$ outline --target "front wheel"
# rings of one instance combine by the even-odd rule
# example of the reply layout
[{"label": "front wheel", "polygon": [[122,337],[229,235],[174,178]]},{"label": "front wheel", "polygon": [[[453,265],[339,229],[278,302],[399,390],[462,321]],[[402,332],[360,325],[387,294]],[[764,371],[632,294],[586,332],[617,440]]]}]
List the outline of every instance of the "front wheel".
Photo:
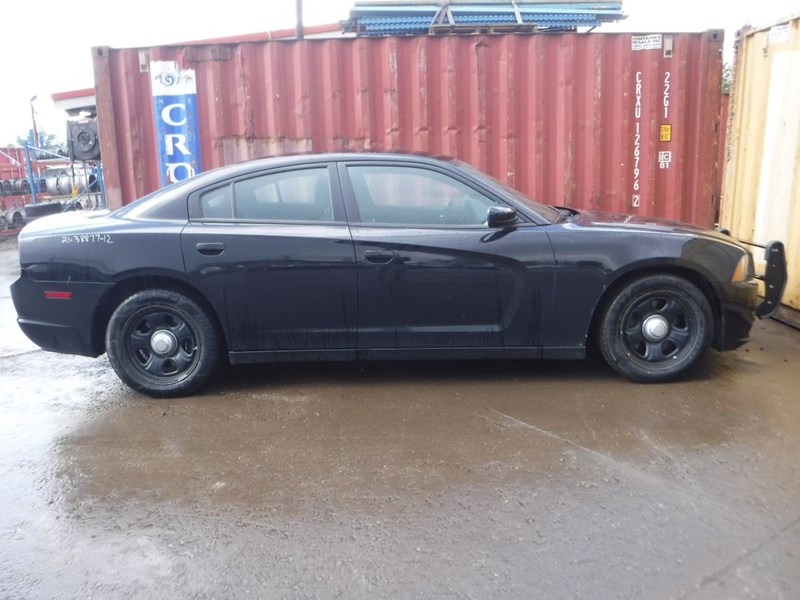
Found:
[{"label": "front wheel", "polygon": [[710,344],[713,325],[713,316],[707,298],[694,284],[680,277],[665,274],[644,276],[629,283],[611,301],[602,317],[599,332],[599,345],[604,358],[615,370],[632,380],[642,382],[661,382],[675,379],[694,366]]},{"label": "front wheel", "polygon": [[148,290],[134,294],[121,303],[111,317],[106,332],[106,348],[109,360],[117,375],[128,385],[135,390],[154,397],[170,397],[191,394],[205,383],[215,368],[220,353],[218,336],[209,315],[198,303],[183,294],[170,290]]}]

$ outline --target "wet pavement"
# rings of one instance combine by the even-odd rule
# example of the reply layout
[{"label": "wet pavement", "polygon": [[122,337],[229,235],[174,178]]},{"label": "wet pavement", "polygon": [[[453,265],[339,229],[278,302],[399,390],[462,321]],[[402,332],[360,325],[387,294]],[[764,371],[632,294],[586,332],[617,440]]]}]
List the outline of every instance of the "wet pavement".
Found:
[{"label": "wet pavement", "polygon": [[600,361],[550,362],[539,361],[272,365],[225,369],[200,396],[175,400],[154,400],[135,394],[117,380],[104,356],[95,360],[39,352],[17,329],[7,287],[18,274],[14,240],[0,243],[0,598],[411,598],[797,598],[800,590],[800,332],[773,321],[757,323],[749,345],[732,353],[709,352],[692,380],[668,385],[636,385],[621,379]]}]

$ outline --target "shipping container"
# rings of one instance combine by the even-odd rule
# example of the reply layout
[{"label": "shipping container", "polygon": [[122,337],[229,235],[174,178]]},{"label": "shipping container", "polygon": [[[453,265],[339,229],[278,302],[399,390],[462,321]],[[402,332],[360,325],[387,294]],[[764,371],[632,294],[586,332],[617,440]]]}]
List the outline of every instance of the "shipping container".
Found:
[{"label": "shipping container", "polygon": [[[2,147],[0,151],[0,212],[21,207],[32,200],[30,192],[31,181],[29,177],[26,149],[19,147]],[[44,171],[43,162],[34,160],[32,165],[34,178],[33,183],[37,188],[37,193],[43,188],[40,174]],[[0,229],[9,224],[11,219],[6,218],[4,223],[0,223]]]},{"label": "shipping container", "polygon": [[9,180],[22,177],[27,177],[25,149],[18,147],[2,147],[0,150],[0,181],[5,180]]},{"label": "shipping container", "polygon": [[[366,151],[420,152],[459,158],[545,203],[670,218],[711,227],[717,212],[721,189],[719,153],[723,32],[710,31],[702,33],[654,34],[593,33],[587,34],[434,36],[196,44],[134,49],[93,48],[96,92],[108,205],[125,204],[159,187],[164,177],[253,158],[299,152]],[[185,155],[199,154],[180,168],[163,162],[180,141]],[[164,102],[164,84],[180,82],[184,93]],[[189,132],[175,133],[170,126],[192,124]]]},{"label": "shipping container", "polygon": [[795,309],[800,309],[800,15],[763,28],[750,28],[739,31],[736,44],[737,55],[731,105],[731,123],[724,182],[724,200],[720,222],[738,238],[760,242],[777,239],[786,243],[789,280],[782,302]]}]

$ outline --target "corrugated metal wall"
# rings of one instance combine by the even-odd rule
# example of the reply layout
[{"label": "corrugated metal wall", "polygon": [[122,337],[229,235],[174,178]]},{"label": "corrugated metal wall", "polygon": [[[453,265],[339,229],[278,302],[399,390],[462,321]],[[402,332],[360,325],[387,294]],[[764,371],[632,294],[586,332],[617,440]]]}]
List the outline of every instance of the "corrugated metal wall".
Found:
[{"label": "corrugated metal wall", "polygon": [[459,157],[542,202],[680,219],[707,226],[712,224],[721,187],[718,158],[722,32],[633,37],[629,34],[587,34],[419,37],[287,41],[162,47],[144,50],[95,48],[95,70],[101,143],[110,206],[126,203],[158,187],[155,141],[149,74],[141,71],[140,52],[150,60],[171,60],[196,71],[202,162],[205,169],[250,158],[287,153],[327,151],[407,151]]},{"label": "corrugated metal wall", "polygon": [[0,179],[10,179],[22,177],[27,177],[25,152],[23,148],[13,147],[2,147],[0,150]]},{"label": "corrugated metal wall", "polygon": [[783,303],[800,310],[800,16],[768,28],[743,30],[737,42],[737,60],[731,110],[731,133],[725,168],[724,199],[721,221],[737,237],[763,242],[773,239],[780,239],[786,244],[789,279]]}]

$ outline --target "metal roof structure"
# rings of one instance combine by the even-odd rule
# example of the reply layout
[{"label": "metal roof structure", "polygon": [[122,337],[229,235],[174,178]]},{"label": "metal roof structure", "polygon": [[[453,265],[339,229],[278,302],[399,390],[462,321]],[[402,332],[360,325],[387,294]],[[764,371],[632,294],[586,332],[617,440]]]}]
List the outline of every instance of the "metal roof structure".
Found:
[{"label": "metal roof structure", "polygon": [[574,2],[562,0],[532,1],[502,0],[419,2],[389,2],[372,0],[357,2],[351,11],[349,20],[342,22],[343,30],[361,36],[416,35],[457,33],[496,32],[576,31],[580,28],[592,29],[606,22],[618,21],[625,18],[622,8],[622,2]]}]

